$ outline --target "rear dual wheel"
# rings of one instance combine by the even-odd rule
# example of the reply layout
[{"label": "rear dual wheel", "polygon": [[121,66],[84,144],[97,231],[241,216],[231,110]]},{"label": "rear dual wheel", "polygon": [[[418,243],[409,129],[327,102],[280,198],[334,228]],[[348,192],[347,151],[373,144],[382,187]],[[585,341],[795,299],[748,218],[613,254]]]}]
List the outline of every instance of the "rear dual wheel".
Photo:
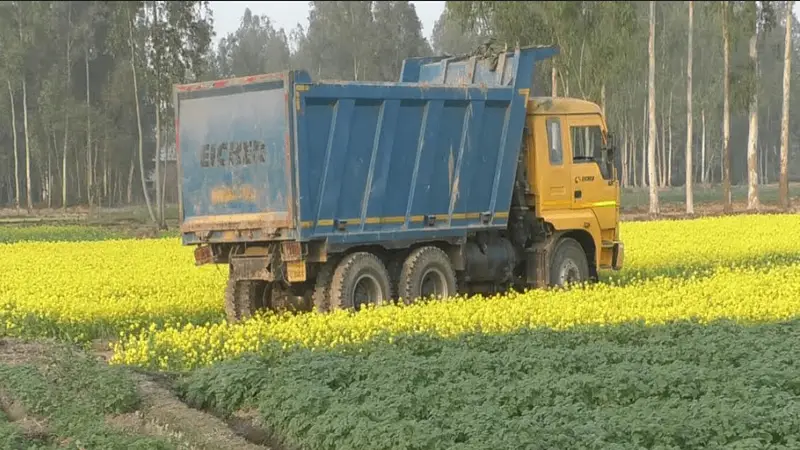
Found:
[{"label": "rear dual wheel", "polygon": [[238,280],[229,279],[225,290],[224,299],[226,316],[229,322],[236,322],[245,320],[254,314],[260,309],[265,309],[268,305],[268,300],[271,296],[272,286],[268,283],[263,281],[249,280]]},{"label": "rear dual wheel", "polygon": [[392,268],[393,277],[380,258],[370,252],[358,252],[347,255],[338,260],[331,260],[324,264],[318,272],[312,297],[315,309],[319,312],[327,312],[338,309],[359,310],[367,304],[380,305],[391,303],[394,286],[398,289],[397,295],[404,303],[409,304],[420,298],[444,298],[455,295],[457,291],[456,275],[449,258],[445,252],[435,246],[427,246],[413,250],[400,266],[396,262]]},{"label": "rear dual wheel", "polygon": [[439,299],[454,296],[457,291],[456,275],[448,256],[443,250],[434,246],[425,246],[413,250],[405,260],[400,271],[398,293],[400,300],[406,304],[410,304],[421,298],[435,298]]},{"label": "rear dual wheel", "polygon": [[[359,310],[367,304],[380,305],[391,302],[392,294],[391,285],[388,271],[381,259],[369,252],[357,252],[345,256],[336,266],[330,277],[330,286],[328,294],[328,303],[331,309]],[[327,281],[318,279],[324,285]]]}]

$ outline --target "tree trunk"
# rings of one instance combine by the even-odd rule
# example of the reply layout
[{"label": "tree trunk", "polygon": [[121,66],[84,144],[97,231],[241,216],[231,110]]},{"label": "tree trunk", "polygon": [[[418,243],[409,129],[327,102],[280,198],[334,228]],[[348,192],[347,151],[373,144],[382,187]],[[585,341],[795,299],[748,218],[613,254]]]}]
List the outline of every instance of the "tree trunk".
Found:
[{"label": "tree trunk", "polygon": [[630,142],[629,141],[629,135],[627,127],[627,119],[626,122],[622,127],[622,134],[623,138],[622,153],[620,157],[622,167],[621,168],[620,180],[623,187],[628,187],[628,155]]},{"label": "tree trunk", "polygon": [[127,204],[132,204],[132,195],[133,179],[135,167],[135,155],[133,155],[130,166],[128,175],[128,179],[126,196],[126,200]]},{"label": "tree trunk", "polygon": [[[747,156],[748,188],[748,196],[747,209],[752,211],[760,209],[760,204],[758,196],[758,155],[757,151],[758,139],[758,87],[756,82],[752,92],[749,107],[749,126]],[[756,81],[759,77],[758,74],[757,41],[758,31],[756,29],[750,38],[749,47],[749,53]]]},{"label": "tree trunk", "polygon": [[31,155],[29,137],[29,130],[27,100],[27,85],[24,73],[22,79],[23,101],[23,119],[25,143],[25,153],[26,187],[26,203],[27,209],[30,213],[33,207],[32,203],[31,180]]},{"label": "tree trunk", "polygon": [[18,146],[18,135],[16,121],[15,105],[12,85],[9,77],[7,81],[10,99],[12,120],[11,120],[13,139],[14,165],[14,192],[15,206],[18,211],[20,208],[20,199],[21,201],[20,190],[19,163]]},{"label": "tree trunk", "polygon": [[155,181],[156,213],[159,228],[163,229],[164,220],[162,212],[161,181],[161,166],[160,162],[161,156],[161,135],[160,131],[161,127],[160,106],[160,102],[158,101],[159,95],[156,91],[155,122]]},{"label": "tree trunk", "polygon": [[606,109],[606,86],[604,82],[601,84],[600,97],[600,106],[603,117],[605,117]]},{"label": "tree trunk", "polygon": [[659,183],[658,187],[666,187],[666,166],[667,132],[667,120],[668,114],[665,114],[665,110],[662,104],[661,123],[661,138],[660,145],[657,146],[657,162]]},{"label": "tree trunk", "polygon": [[553,97],[557,97],[557,72],[556,67],[554,62],[552,62],[551,71],[551,96]]},{"label": "tree trunk", "polygon": [[781,125],[780,166],[779,185],[779,204],[784,210],[788,210],[790,206],[788,174],[789,133],[790,91],[791,63],[792,43],[791,25],[793,20],[792,11],[793,1],[788,1],[787,6],[785,32],[784,68],[783,75],[783,99]]},{"label": "tree trunk", "polygon": [[673,166],[672,162],[673,158],[673,137],[672,120],[671,122],[672,114],[672,108],[673,96],[671,91],[670,93],[670,98],[668,118],[668,147],[666,159],[666,169],[665,186],[668,187],[672,186],[672,172]]},{"label": "tree trunk", "polygon": [[649,54],[649,78],[648,87],[649,131],[648,154],[648,163],[649,167],[648,172],[650,182],[649,197],[649,212],[651,216],[657,216],[659,213],[659,205],[658,190],[655,167],[655,145],[656,133],[655,110],[655,51],[654,47],[655,21],[655,0],[650,0]]},{"label": "tree trunk", "polygon": [[[102,148],[100,152],[102,156],[102,165],[101,169],[102,173],[102,188],[101,186],[102,196],[103,200],[107,202],[109,199],[109,171],[110,171],[108,159],[108,127],[104,127],[103,131]],[[105,206],[109,206],[108,204]]]},{"label": "tree trunk", "polygon": [[[631,180],[634,187],[638,187],[639,183],[637,177],[637,172],[636,168],[637,162],[636,156],[637,154],[635,146],[637,141],[636,141],[633,127],[630,128],[630,134],[632,146],[629,153],[630,161]],[[641,144],[644,145],[644,142]]]},{"label": "tree trunk", "polygon": [[692,181],[693,173],[692,147],[693,131],[692,96],[692,89],[693,73],[692,74],[693,63],[693,0],[688,2],[689,11],[687,65],[687,126],[686,153],[685,157],[686,161],[685,181],[686,191],[686,212],[689,216],[694,214],[693,193]]},{"label": "tree trunk", "polygon": [[137,121],[138,137],[138,151],[139,163],[142,187],[146,205],[151,221],[156,223],[156,218],[151,203],[149,194],[147,189],[145,172],[144,168],[143,143],[143,135],[137,78],[135,59],[136,52],[133,31],[133,22],[130,16],[130,11],[128,11],[129,41],[131,56],[130,62],[132,71],[134,96]]},{"label": "tree trunk", "polygon": [[[62,164],[61,197],[62,209],[66,210],[67,204],[67,163],[69,132],[69,119],[70,113],[69,108],[65,108],[64,114],[65,118],[64,133],[64,138]],[[71,37],[70,33],[72,25],[71,22],[71,2],[68,2],[67,8],[68,10],[68,25],[66,43],[66,92],[69,92],[71,85]]]},{"label": "tree trunk", "polygon": [[[154,159],[155,165],[155,178],[156,214],[159,228],[164,229],[164,221],[162,204],[161,167],[160,163],[162,150],[161,137],[161,91],[160,87],[161,77],[160,68],[161,70],[160,59],[158,57],[155,66],[156,72],[155,107],[155,155]],[[157,31],[159,22],[157,2],[153,1],[153,32]],[[159,36],[151,36],[155,39]]]},{"label": "tree trunk", "polygon": [[707,176],[706,159],[706,132],[705,119],[704,108],[701,111],[701,183],[704,187],[707,186],[708,180]]},{"label": "tree trunk", "polygon": [[103,198],[107,200],[109,199],[109,174],[108,153],[104,149],[103,156]]},{"label": "tree trunk", "polygon": [[165,150],[164,154],[164,158],[162,170],[162,176],[161,183],[162,181],[161,202],[161,214],[163,225],[163,229],[166,230],[167,228],[165,214],[166,193],[167,175],[167,153]]},{"label": "tree trunk", "polygon": [[648,138],[647,140],[648,126],[648,122],[647,120],[649,111],[648,100],[645,100],[645,105],[643,112],[642,144],[642,152],[641,175],[641,187],[649,186],[648,181],[647,175],[648,171],[647,167],[648,155],[647,151],[649,147]]},{"label": "tree trunk", "polygon": [[[48,208],[52,208],[52,176],[51,157],[52,153],[48,151],[47,160],[47,166],[46,183],[45,181],[46,189],[46,199]],[[55,141],[55,129],[52,134]]]},{"label": "tree trunk", "polygon": [[89,52],[88,42],[85,48],[85,65],[86,87],[86,100],[87,114],[86,118],[87,122],[87,142],[86,147],[87,161],[86,184],[88,204],[91,211],[93,203],[93,178],[92,173],[93,169],[92,158],[92,140],[91,117],[90,92]]},{"label": "tree trunk", "polygon": [[722,10],[723,56],[723,148],[722,169],[724,205],[723,209],[726,214],[732,212],[731,177],[730,132],[730,109],[729,100],[730,96],[729,75],[729,41],[728,18],[728,6],[726,2],[722,2]]},{"label": "tree trunk", "polygon": [[76,175],[75,182],[76,180],[76,192],[78,201],[79,203],[82,196],[82,192],[80,176],[80,158],[76,155],[75,161]]}]

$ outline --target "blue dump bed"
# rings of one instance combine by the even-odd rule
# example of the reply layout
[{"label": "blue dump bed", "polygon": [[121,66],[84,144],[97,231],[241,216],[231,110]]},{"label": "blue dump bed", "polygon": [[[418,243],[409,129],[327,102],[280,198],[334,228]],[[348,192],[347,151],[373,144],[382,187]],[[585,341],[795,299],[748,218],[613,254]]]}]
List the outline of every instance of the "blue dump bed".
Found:
[{"label": "blue dump bed", "polygon": [[386,83],[354,82],[312,82],[306,72],[296,71],[176,87],[176,123],[179,154],[182,229],[184,243],[327,239],[332,245],[397,240],[433,239],[463,235],[467,229],[506,227],[535,63],[557,53],[552,47],[535,47],[500,54],[495,61],[474,58],[417,58],[405,60],[400,82]]}]

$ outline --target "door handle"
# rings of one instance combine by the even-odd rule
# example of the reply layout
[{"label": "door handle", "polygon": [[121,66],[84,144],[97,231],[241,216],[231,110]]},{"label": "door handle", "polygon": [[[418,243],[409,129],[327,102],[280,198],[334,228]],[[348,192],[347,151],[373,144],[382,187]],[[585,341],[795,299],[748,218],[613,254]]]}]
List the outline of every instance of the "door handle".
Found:
[{"label": "door handle", "polygon": [[577,199],[581,199],[582,197],[582,191],[580,190],[575,190],[574,193],[574,198]]}]

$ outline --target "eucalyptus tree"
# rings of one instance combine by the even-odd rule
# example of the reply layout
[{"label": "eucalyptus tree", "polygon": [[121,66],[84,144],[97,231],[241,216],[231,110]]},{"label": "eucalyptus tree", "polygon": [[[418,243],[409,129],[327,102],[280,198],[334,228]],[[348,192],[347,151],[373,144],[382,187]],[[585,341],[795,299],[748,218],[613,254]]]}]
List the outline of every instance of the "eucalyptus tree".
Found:
[{"label": "eucalyptus tree", "polygon": [[648,143],[648,170],[649,192],[649,212],[651,216],[657,216],[659,213],[659,208],[658,185],[656,175],[656,133],[655,78],[655,36],[656,8],[655,1],[650,0],[648,54],[649,58],[648,95],[649,136]]},{"label": "eucalyptus tree", "polygon": [[779,194],[779,201],[782,208],[788,211],[789,205],[788,159],[789,153],[789,123],[790,103],[791,89],[790,91],[791,68],[792,40],[792,24],[793,20],[792,11],[793,1],[787,1],[785,7],[785,35],[783,65],[783,100],[782,105],[781,128],[780,165]]},{"label": "eucalyptus tree", "polygon": [[688,1],[688,39],[687,62],[687,125],[686,152],[685,156],[686,160],[685,183],[686,201],[686,214],[694,214],[693,185],[693,157],[692,152],[693,130],[692,90],[693,64],[693,46],[694,16],[694,4],[692,0]]}]

